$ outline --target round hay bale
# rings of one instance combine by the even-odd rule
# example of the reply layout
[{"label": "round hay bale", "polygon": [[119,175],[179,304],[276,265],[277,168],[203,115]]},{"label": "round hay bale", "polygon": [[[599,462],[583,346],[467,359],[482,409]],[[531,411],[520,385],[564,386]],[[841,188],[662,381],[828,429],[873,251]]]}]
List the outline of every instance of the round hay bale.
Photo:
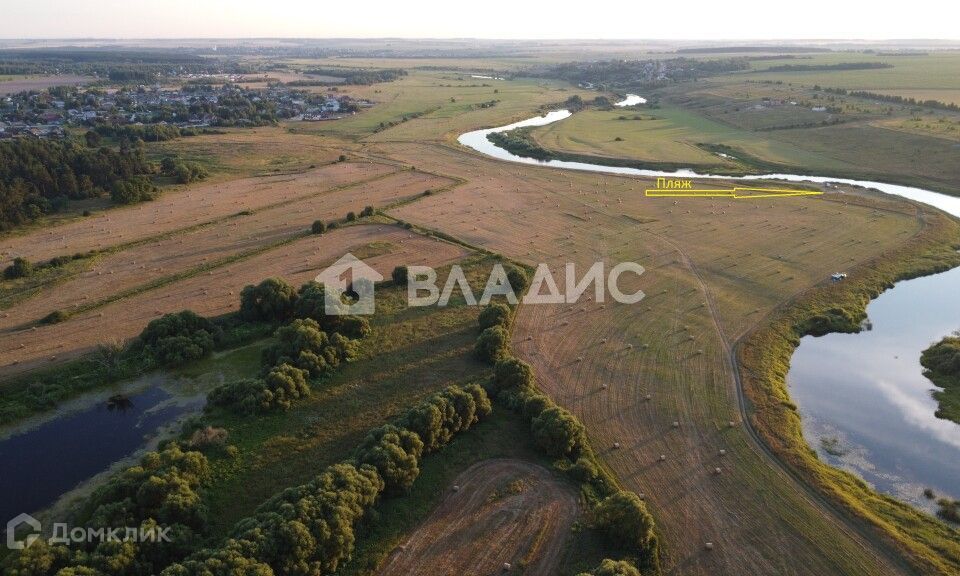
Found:
[{"label": "round hay bale", "polygon": [[661,454],[659,457],[660,462],[661,461],[665,461],[666,460],[666,456],[665,454]]},{"label": "round hay bale", "polygon": [[503,565],[503,570],[505,571],[509,571],[512,569],[512,565],[509,563],[505,562]]},{"label": "round hay bale", "polygon": [[711,542],[706,542],[705,545],[705,549],[708,550],[713,550],[714,546],[715,545]]},{"label": "round hay bale", "polygon": [[726,455],[726,450],[724,449],[720,449],[719,451],[719,455],[722,456]]},{"label": "round hay bale", "polygon": [[672,423],[672,427],[674,428],[678,428],[680,425],[681,424],[677,421],[673,421]]},{"label": "round hay bale", "polygon": [[453,487],[452,485],[452,489],[455,493],[456,492],[460,491],[461,487],[458,485],[454,485]]},{"label": "round hay bale", "polygon": [[718,474],[717,475],[721,474],[721,468],[717,467],[714,470],[714,474]]}]

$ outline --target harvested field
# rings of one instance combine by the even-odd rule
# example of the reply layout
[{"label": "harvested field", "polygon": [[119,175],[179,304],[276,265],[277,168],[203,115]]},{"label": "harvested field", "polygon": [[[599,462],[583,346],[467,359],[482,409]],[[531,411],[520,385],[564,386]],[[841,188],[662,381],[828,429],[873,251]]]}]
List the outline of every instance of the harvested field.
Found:
[{"label": "harvested field", "polygon": [[84,76],[68,74],[66,75],[32,76],[20,77],[0,82],[0,95],[4,95],[13,94],[25,91],[40,90],[56,86],[70,86],[86,84],[94,79],[89,76]]},{"label": "harvested field", "polygon": [[342,218],[349,211],[359,212],[366,204],[377,208],[419,196],[425,189],[435,189],[450,185],[455,181],[413,171],[403,171],[370,181],[304,196],[278,206],[261,209],[249,215],[217,221],[210,225],[178,234],[166,235],[152,242],[145,242],[117,252],[98,257],[89,269],[6,310],[0,316],[0,334],[26,326],[57,310],[69,312],[115,296],[135,288],[188,272],[193,269],[212,267],[225,259],[237,258],[295,238],[309,230],[311,223],[317,219],[328,221]]},{"label": "harvested field", "polygon": [[582,270],[594,262],[636,261],[648,270],[629,287],[643,289],[648,296],[637,306],[586,301],[572,305],[522,306],[514,335],[516,352],[536,368],[541,388],[584,421],[594,445],[627,487],[646,496],[665,538],[665,571],[676,574],[876,574],[897,572],[862,538],[768,460],[742,429],[727,343],[762,319],[775,305],[826,279],[831,271],[848,270],[895,247],[921,228],[913,205],[852,190],[835,191],[818,198],[723,201],[650,199],[641,194],[650,181],[593,174],[577,174],[497,163],[443,147],[394,146],[395,155],[417,154],[418,166],[429,167],[432,159],[470,182],[450,192],[394,211],[393,215],[447,233],[529,263],[548,262],[555,271],[570,260]]},{"label": "harvested field", "polygon": [[137,241],[234,215],[245,210],[256,210],[281,202],[308,197],[322,191],[384,176],[397,170],[390,166],[369,162],[348,162],[328,165],[300,174],[240,179],[224,183],[202,184],[189,187],[181,192],[169,192],[152,202],[112,210],[77,221],[0,240],[0,265],[5,266],[15,257],[24,257],[31,261],[43,261],[53,257],[101,249]]},{"label": "harvested field", "polygon": [[98,344],[115,338],[126,339],[137,335],[149,321],[162,314],[187,309],[206,316],[214,316],[236,310],[239,305],[239,292],[245,285],[258,282],[270,276],[280,276],[296,286],[313,279],[319,271],[347,252],[356,252],[386,277],[395,265],[443,265],[462,258],[468,251],[460,246],[420,236],[395,226],[361,224],[344,228],[319,236],[310,236],[243,260],[111,303],[95,310],[81,313],[60,324],[21,329],[4,334],[0,350],[0,376],[5,376],[55,361],[68,359],[90,350]]},{"label": "harvested field", "polygon": [[549,576],[557,573],[559,561],[572,525],[580,513],[575,491],[541,466],[519,460],[495,459],[475,464],[456,478],[450,492],[422,526],[391,555],[378,573],[382,576],[421,575],[482,575],[502,573],[507,562],[527,576]]}]

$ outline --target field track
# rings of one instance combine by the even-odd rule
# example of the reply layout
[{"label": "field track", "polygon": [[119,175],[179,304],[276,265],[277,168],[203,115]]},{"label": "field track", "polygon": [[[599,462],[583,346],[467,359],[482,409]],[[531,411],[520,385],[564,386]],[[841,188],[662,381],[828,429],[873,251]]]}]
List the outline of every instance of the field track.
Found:
[{"label": "field track", "polygon": [[521,569],[525,576],[552,576],[556,573],[566,538],[580,511],[575,491],[541,466],[517,460],[495,459],[475,464],[458,476],[454,482],[458,489],[451,489],[427,520],[402,544],[391,554],[378,574],[382,576],[403,576],[414,574],[429,576],[464,575],[476,576],[502,573],[505,562]]}]

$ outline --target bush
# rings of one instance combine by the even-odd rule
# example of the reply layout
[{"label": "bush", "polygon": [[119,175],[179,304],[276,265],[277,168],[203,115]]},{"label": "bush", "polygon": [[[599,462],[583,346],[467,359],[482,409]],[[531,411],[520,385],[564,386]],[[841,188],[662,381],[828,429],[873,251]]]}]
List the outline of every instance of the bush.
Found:
[{"label": "bush", "polygon": [[118,204],[131,204],[151,200],[155,197],[158,190],[146,176],[138,176],[125,180],[117,180],[112,183],[110,192],[112,201]]},{"label": "bush", "polygon": [[206,427],[195,430],[188,441],[188,445],[192,448],[202,448],[210,446],[220,446],[224,444],[228,436],[227,430],[223,428],[218,428],[211,426]]},{"label": "bush", "polygon": [[505,268],[507,275],[507,277],[514,292],[519,298],[527,289],[530,281],[526,271],[514,265],[509,265]]},{"label": "bush", "polygon": [[572,414],[560,407],[552,406],[544,410],[534,418],[531,425],[533,434],[537,443],[549,456],[562,456],[577,455],[585,445],[585,431],[583,426]]},{"label": "bush", "polygon": [[167,314],[150,322],[139,336],[140,343],[146,355],[154,360],[157,364],[165,366],[179,366],[187,362],[205,357],[212,352],[215,342],[215,337],[219,332],[212,322],[188,310]]},{"label": "bush", "polygon": [[500,302],[490,304],[483,309],[478,317],[478,323],[481,330],[495,326],[501,326],[507,329],[511,328],[512,312],[508,305]]},{"label": "bush", "polygon": [[326,224],[321,220],[315,220],[311,226],[311,232],[314,234],[323,234],[326,230]]},{"label": "bush", "polygon": [[543,394],[531,390],[529,393],[523,395],[523,401],[520,407],[521,414],[527,421],[531,423],[545,411],[556,406],[552,400]]},{"label": "bush", "polygon": [[269,410],[270,406],[264,403],[264,394],[266,386],[262,379],[243,379],[221,385],[211,390],[207,397],[208,406],[216,406],[226,408],[234,412],[242,414],[253,414]]},{"label": "bush", "polygon": [[357,344],[352,340],[340,334],[327,335],[314,319],[295,319],[288,325],[279,329],[276,334],[278,342],[263,351],[262,361],[265,366],[272,366],[287,363],[308,371],[313,377],[325,374],[339,366],[341,361],[351,361],[356,357]]},{"label": "bush", "polygon": [[509,342],[509,333],[502,327],[496,326],[483,330],[477,340],[475,346],[475,353],[478,358],[489,363],[494,363],[507,355],[507,349]]},{"label": "bush", "polygon": [[391,276],[394,283],[398,286],[406,286],[408,282],[408,270],[407,266],[398,266],[393,269]]},{"label": "bush", "polygon": [[326,314],[326,308],[325,293],[323,285],[315,282],[308,282],[300,288],[297,301],[294,308],[294,318],[311,319],[317,322],[321,329],[328,332],[337,332],[351,338],[357,339],[367,337],[371,330],[370,324],[366,317],[336,314]]},{"label": "bush", "polygon": [[496,395],[505,390],[520,389],[532,389],[535,383],[533,370],[529,364],[515,357],[506,357],[498,361],[495,366],[493,384],[493,393]]},{"label": "bush", "polygon": [[346,217],[346,221],[351,222],[356,220],[356,214],[352,211],[351,211],[347,213]]},{"label": "bush", "polygon": [[274,410],[289,410],[294,400],[308,397],[311,392],[307,379],[307,371],[288,364],[284,363],[271,369],[263,379],[247,379],[231,382],[217,387],[208,394],[208,405],[219,406],[241,414],[252,414],[268,412]]},{"label": "bush", "polygon": [[423,442],[425,452],[431,452],[447,444],[456,433],[467,429],[480,419],[489,415],[492,409],[489,399],[482,388],[474,384],[464,388],[452,386],[442,392],[435,394],[408,412],[401,421],[400,425],[416,433]]},{"label": "bush", "polygon": [[604,559],[599,566],[595,568],[589,573],[582,573],[577,576],[641,576],[640,571],[630,563],[626,561],[616,561],[609,559]]},{"label": "bush", "polygon": [[576,479],[582,483],[590,483],[599,477],[600,470],[593,461],[586,458],[579,458],[569,472]]},{"label": "bush", "polygon": [[241,292],[240,314],[243,319],[249,321],[259,321],[278,322],[288,319],[292,316],[297,299],[297,290],[280,278],[269,278],[256,285],[247,285]]},{"label": "bush", "polygon": [[69,314],[62,310],[55,310],[42,318],[40,321],[43,324],[57,324],[63,322],[69,318]]},{"label": "bush", "polygon": [[647,510],[644,503],[636,494],[626,491],[620,491],[601,502],[596,508],[594,514],[596,527],[605,533],[612,542],[628,550],[636,550],[646,557],[651,554],[655,545],[654,522],[652,517]]},{"label": "bush", "polygon": [[375,212],[375,209],[371,206],[367,205],[360,213],[361,218],[362,217],[366,217],[373,216]]},{"label": "bush", "polygon": [[311,391],[306,379],[307,371],[285,363],[271,369],[264,380],[265,392],[260,403],[269,409],[278,408],[285,410],[290,408],[293,400],[309,397]]},{"label": "bush", "polygon": [[34,272],[34,267],[30,261],[20,257],[13,259],[13,263],[5,268],[4,273],[4,279],[16,279],[30,276]]},{"label": "bush", "polygon": [[955,523],[960,523],[960,500],[951,500],[946,498],[942,498],[937,501],[938,507],[937,515],[943,519]]},{"label": "bush", "polygon": [[371,465],[377,469],[384,481],[388,492],[397,493],[407,491],[419,475],[419,462],[424,450],[424,444],[420,437],[414,432],[391,425],[386,425],[371,432],[358,449],[356,459],[358,463]]}]

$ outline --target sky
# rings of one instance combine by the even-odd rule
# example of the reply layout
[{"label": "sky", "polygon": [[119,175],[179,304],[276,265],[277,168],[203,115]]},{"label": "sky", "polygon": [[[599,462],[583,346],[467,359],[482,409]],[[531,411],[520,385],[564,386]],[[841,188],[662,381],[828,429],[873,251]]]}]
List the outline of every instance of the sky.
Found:
[{"label": "sky", "polygon": [[732,0],[591,2],[562,0],[406,0],[321,1],[315,0],[0,0],[0,39],[43,38],[347,38],[358,37],[540,39],[806,39],[960,39],[960,1],[915,0],[905,5],[879,1],[811,0],[803,2],[779,2],[772,0]]}]

